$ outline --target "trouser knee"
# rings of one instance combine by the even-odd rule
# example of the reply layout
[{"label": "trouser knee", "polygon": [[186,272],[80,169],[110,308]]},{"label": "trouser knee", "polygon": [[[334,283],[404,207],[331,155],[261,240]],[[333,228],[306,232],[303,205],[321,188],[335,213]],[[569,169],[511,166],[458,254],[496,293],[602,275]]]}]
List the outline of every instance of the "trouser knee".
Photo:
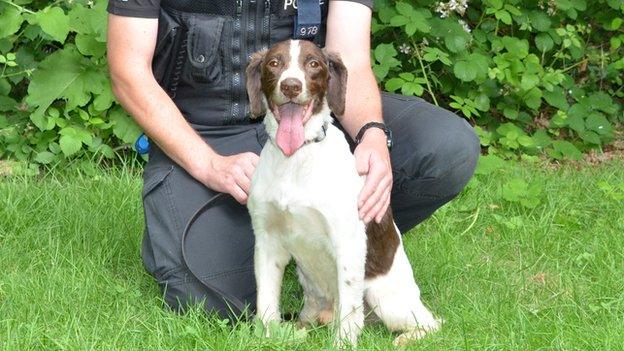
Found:
[{"label": "trouser knee", "polygon": [[479,140],[474,131],[465,121],[457,119],[457,125],[453,128],[446,131],[442,142],[438,143],[433,147],[429,144],[420,146],[412,158],[405,162],[401,168],[395,172],[395,186],[393,190],[393,206],[397,219],[397,224],[402,231],[408,230],[412,227],[431,215],[434,211],[454,198],[459,194],[473,176],[480,152],[480,145]]}]

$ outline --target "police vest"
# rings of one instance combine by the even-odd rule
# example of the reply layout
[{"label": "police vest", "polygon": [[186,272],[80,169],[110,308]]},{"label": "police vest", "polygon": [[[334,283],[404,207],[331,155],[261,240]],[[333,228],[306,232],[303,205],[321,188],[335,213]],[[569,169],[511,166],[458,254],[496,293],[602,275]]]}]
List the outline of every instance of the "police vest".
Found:
[{"label": "police vest", "polygon": [[[159,83],[171,97],[190,124],[197,130],[201,130],[201,126],[213,126],[251,123],[245,83],[245,69],[252,53],[264,49],[277,42],[292,38],[297,7],[297,0],[162,0],[161,5],[157,42],[153,60],[153,72]],[[324,46],[327,5],[328,0],[320,0],[322,24],[313,39],[318,46]]]}]

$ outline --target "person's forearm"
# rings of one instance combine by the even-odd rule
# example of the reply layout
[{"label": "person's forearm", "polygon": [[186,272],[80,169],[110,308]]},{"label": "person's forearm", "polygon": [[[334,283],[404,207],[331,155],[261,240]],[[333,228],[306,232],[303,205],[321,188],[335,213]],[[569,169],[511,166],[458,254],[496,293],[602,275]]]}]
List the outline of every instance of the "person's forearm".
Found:
[{"label": "person's forearm", "polygon": [[340,120],[341,124],[352,138],[355,138],[360,128],[368,122],[373,121],[382,122],[382,110],[380,93],[377,84],[370,66],[358,63],[354,64],[350,64],[347,57],[344,62],[348,70],[345,113]]},{"label": "person's forearm", "polygon": [[149,70],[145,72],[133,72],[133,77],[128,77],[123,74],[112,74],[113,90],[119,101],[152,140],[156,142],[163,151],[174,161],[196,178],[201,174],[215,153],[189,125],[171,99],[158,84]]}]

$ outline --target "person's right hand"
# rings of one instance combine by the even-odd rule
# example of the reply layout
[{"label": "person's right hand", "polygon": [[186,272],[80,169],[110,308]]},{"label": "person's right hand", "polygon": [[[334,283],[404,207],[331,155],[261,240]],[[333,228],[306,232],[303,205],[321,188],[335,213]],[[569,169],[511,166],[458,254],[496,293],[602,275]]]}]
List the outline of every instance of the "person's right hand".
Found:
[{"label": "person's right hand", "polygon": [[230,194],[241,204],[246,204],[248,197],[252,176],[259,160],[259,156],[249,151],[244,153],[228,156],[215,155],[210,161],[207,168],[200,177],[200,181],[213,190]]}]

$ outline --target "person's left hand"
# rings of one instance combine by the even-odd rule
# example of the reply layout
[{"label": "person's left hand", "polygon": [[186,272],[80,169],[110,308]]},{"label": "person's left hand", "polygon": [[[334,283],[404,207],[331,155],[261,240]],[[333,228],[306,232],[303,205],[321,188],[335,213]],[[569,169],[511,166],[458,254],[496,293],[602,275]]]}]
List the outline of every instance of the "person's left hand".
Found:
[{"label": "person's left hand", "polygon": [[390,204],[390,196],[393,182],[391,164],[385,133],[381,130],[377,128],[370,128],[365,133],[360,144],[356,148],[354,154],[356,161],[356,166],[357,170],[360,175],[365,175],[365,183],[360,193],[358,200],[359,216],[367,224],[373,219],[378,223],[380,223]]}]

